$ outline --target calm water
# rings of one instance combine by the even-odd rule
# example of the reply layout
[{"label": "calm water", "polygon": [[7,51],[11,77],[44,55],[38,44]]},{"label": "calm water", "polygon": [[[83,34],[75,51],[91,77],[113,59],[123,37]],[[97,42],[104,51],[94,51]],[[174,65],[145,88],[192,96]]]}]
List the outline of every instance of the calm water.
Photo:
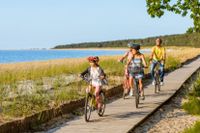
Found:
[{"label": "calm water", "polygon": [[[119,55],[124,54],[125,50],[0,50],[0,63],[7,63],[24,62],[36,61],[47,60],[55,59],[70,58],[77,58],[91,56],[97,55],[95,56],[108,55]],[[145,51],[141,51],[144,53],[148,52],[148,50],[143,50]]]}]

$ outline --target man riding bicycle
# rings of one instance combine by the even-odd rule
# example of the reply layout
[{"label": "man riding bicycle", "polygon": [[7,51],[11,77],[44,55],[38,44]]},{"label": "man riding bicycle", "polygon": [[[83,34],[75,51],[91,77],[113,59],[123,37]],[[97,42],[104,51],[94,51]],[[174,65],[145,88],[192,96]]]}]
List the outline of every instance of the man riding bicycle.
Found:
[{"label": "man riding bicycle", "polygon": [[160,67],[159,73],[160,75],[160,85],[164,85],[164,68],[166,57],[166,50],[162,45],[162,40],[159,38],[157,38],[156,41],[156,47],[155,45],[152,49],[151,57],[150,58],[151,68],[150,72],[151,70],[151,75],[153,82],[152,80],[152,85],[155,85],[154,68],[155,69],[158,64]]}]

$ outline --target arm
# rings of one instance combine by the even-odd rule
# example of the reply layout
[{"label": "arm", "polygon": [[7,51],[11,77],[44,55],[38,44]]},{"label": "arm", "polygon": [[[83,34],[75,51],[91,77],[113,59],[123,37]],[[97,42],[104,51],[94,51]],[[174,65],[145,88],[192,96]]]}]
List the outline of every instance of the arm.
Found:
[{"label": "arm", "polygon": [[163,48],[163,52],[162,59],[160,63],[164,65],[165,64],[166,56],[166,50],[167,49]]},{"label": "arm", "polygon": [[154,54],[154,50],[155,52],[154,46],[151,51],[153,52],[151,52],[150,61],[152,61]]},{"label": "arm", "polygon": [[133,56],[132,54],[130,59],[129,57],[127,63],[125,67],[126,67],[127,69],[130,64],[133,57]]},{"label": "arm", "polygon": [[130,64],[133,57],[133,55],[131,55],[130,58],[129,57],[126,65],[125,68],[125,74],[128,75],[128,67]]},{"label": "arm", "polygon": [[163,55],[164,53],[163,57],[164,63],[166,59],[166,49],[164,47],[164,51]]},{"label": "arm", "polygon": [[118,60],[121,62],[123,62],[124,59],[128,57],[128,53],[130,52],[126,52],[123,56],[124,57],[122,57]]},{"label": "arm", "polygon": [[79,77],[84,78],[85,75],[89,73],[89,68],[88,68],[79,75],[81,76]]},{"label": "arm", "polygon": [[106,78],[106,75],[103,69],[100,67],[100,78],[102,79]]},{"label": "arm", "polygon": [[145,58],[145,57],[142,53],[142,61],[145,68],[147,68],[147,64]]}]

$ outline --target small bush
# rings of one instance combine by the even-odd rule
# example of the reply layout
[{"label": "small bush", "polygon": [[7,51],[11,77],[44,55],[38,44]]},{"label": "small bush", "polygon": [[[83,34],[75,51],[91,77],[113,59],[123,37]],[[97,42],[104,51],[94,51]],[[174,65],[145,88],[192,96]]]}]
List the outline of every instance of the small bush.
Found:
[{"label": "small bush", "polygon": [[200,100],[195,97],[190,97],[188,102],[187,102],[182,105],[183,109],[184,109],[189,113],[193,115],[200,115]]},{"label": "small bush", "polygon": [[185,130],[183,133],[199,133],[200,131],[200,121],[196,122],[194,126]]}]

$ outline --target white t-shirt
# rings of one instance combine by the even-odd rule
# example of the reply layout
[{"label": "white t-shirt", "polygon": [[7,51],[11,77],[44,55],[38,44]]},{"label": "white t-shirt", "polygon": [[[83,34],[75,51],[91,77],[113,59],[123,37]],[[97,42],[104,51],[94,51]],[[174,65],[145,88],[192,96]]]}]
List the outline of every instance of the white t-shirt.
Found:
[{"label": "white t-shirt", "polygon": [[100,77],[101,71],[99,67],[93,68],[95,67],[91,67],[91,71],[90,74],[92,81],[92,85],[95,86],[102,86],[102,83]]}]

